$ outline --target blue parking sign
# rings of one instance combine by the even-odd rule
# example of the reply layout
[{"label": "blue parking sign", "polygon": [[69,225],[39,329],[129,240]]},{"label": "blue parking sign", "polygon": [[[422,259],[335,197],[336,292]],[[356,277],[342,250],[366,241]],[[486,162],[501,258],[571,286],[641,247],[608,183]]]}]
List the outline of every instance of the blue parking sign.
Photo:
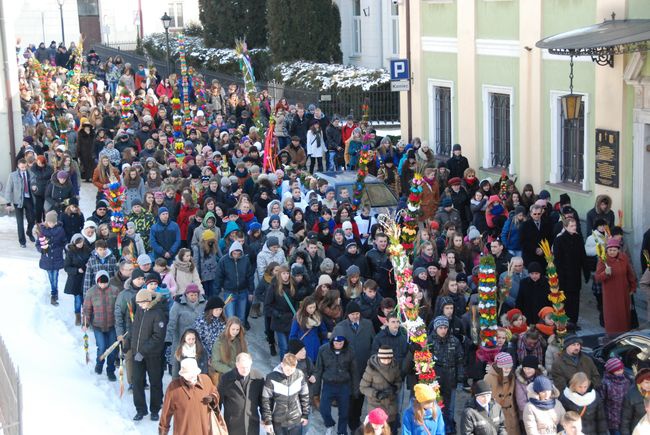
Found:
[{"label": "blue parking sign", "polygon": [[390,76],[391,80],[407,80],[410,78],[409,67],[409,63],[408,59],[399,59],[395,60],[391,60],[390,65]]}]

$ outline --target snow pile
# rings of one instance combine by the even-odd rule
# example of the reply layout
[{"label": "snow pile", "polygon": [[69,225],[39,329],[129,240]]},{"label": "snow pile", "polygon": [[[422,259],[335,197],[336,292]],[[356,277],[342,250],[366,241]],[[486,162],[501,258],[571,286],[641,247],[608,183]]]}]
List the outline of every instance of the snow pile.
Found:
[{"label": "snow pile", "polygon": [[285,85],[297,88],[315,88],[321,91],[327,91],[333,88],[343,89],[358,88],[367,91],[390,82],[390,76],[388,72],[382,69],[372,69],[348,65],[332,64],[299,61],[288,63],[282,63],[274,67],[274,71],[278,74]]}]

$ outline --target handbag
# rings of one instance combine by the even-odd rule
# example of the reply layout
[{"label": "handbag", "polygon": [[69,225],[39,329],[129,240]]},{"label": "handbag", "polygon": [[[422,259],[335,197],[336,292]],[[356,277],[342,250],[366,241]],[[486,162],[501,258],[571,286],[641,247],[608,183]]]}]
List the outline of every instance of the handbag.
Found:
[{"label": "handbag", "polygon": [[224,419],[219,409],[210,408],[211,435],[228,435],[228,429]]},{"label": "handbag", "polygon": [[636,309],[634,295],[632,294],[630,295],[631,301],[631,309],[630,307],[631,313],[630,311],[631,317],[631,329],[635,329],[639,327],[639,322],[638,315]]}]

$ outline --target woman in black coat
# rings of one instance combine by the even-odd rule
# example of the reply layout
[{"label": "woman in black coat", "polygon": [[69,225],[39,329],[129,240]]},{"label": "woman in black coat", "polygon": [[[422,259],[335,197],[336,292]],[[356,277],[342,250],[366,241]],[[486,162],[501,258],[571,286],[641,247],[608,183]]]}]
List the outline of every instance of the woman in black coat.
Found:
[{"label": "woman in black coat", "polygon": [[553,250],[560,288],[566,293],[565,309],[571,324],[577,325],[579,312],[580,296],[580,291],[582,284],[583,271],[586,264],[586,256],[583,239],[579,232],[577,232],[577,223],[574,219],[570,218],[565,220],[564,225],[564,230],[558,235],[553,244]]},{"label": "woman in black coat", "polygon": [[87,262],[91,253],[91,249],[86,245],[84,237],[78,233],[72,236],[71,243],[66,246],[66,255],[64,263],[64,269],[67,275],[67,278],[64,290],[65,294],[73,295],[75,299],[74,305],[75,319],[75,323],[77,326],[81,324],[81,308],[83,304],[83,283]]},{"label": "woman in black coat", "polygon": [[66,208],[70,201],[74,196],[74,189],[71,181],[70,180],[68,172],[64,171],[59,171],[55,174],[51,176],[50,182],[47,187],[45,195],[46,207],[49,210],[54,210],[58,213],[61,213]]},{"label": "woman in black coat", "polygon": [[78,155],[81,168],[81,178],[88,182],[92,179],[94,169],[96,165],[94,156],[95,148],[95,133],[90,123],[84,123],[78,131]]},{"label": "woman in black coat", "polygon": [[73,235],[82,231],[85,220],[84,216],[79,207],[78,198],[74,197],[69,200],[68,206],[65,209],[63,213],[60,214],[60,218],[66,235],[66,240],[70,241]]},{"label": "woman in black coat", "polygon": [[288,339],[291,328],[292,320],[295,314],[297,305],[295,299],[295,283],[291,275],[287,265],[281,265],[271,283],[266,295],[264,307],[264,313],[270,313],[270,329],[275,332],[277,344],[281,361],[288,349]]},{"label": "woman in black coat", "polygon": [[582,433],[592,435],[607,435],[609,432],[607,421],[602,399],[599,393],[593,388],[590,389],[590,380],[586,374],[582,372],[577,372],[572,377],[568,385],[560,395],[559,400],[566,411],[573,411],[577,413],[581,416],[582,428]]}]

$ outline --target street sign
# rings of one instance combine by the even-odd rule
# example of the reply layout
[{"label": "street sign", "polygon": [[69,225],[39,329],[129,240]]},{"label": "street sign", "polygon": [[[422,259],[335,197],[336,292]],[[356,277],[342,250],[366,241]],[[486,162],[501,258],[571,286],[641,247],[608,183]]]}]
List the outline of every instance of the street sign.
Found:
[{"label": "street sign", "polygon": [[391,91],[396,92],[405,91],[409,91],[410,89],[410,84],[409,80],[394,80],[396,81],[391,81]]},{"label": "street sign", "polygon": [[394,60],[391,60],[390,65],[390,77],[392,81],[397,80],[407,80],[410,78],[409,63],[408,59],[398,59]]}]

